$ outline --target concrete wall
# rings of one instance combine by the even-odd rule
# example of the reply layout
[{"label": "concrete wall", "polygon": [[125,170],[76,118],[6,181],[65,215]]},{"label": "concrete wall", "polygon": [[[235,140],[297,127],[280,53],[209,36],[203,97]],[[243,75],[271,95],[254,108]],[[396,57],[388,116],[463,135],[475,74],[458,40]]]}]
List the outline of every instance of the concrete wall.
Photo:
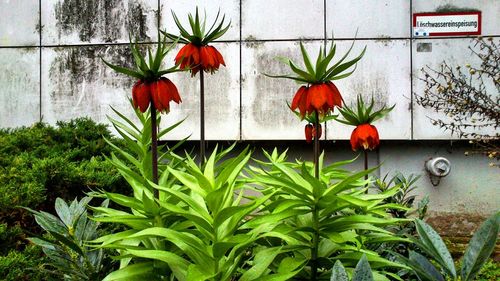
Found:
[{"label": "concrete wall", "polygon": [[[374,159],[383,160],[382,174],[398,169],[407,172],[423,173],[423,162],[433,155],[447,156],[452,160],[453,172],[435,189],[423,175],[419,193],[431,193],[431,210],[487,214],[500,207],[498,188],[500,182],[498,171],[487,167],[488,160],[480,157],[463,158],[465,147],[449,150],[450,142],[417,142],[417,140],[450,140],[456,138],[430,124],[428,117],[436,114],[414,104],[413,94],[422,92],[422,84],[418,79],[422,66],[435,66],[444,60],[459,64],[469,63],[470,53],[466,49],[472,39],[466,37],[412,38],[411,19],[413,12],[431,12],[450,4],[458,8],[469,8],[482,11],[483,35],[500,39],[500,1],[488,0],[227,0],[203,1],[196,0],[0,0],[0,127],[16,127],[42,120],[50,123],[87,115],[98,121],[105,122],[112,106],[123,112],[130,112],[128,101],[133,80],[114,73],[100,62],[99,55],[114,63],[131,64],[127,43],[129,29],[144,43],[155,43],[158,27],[176,32],[170,13],[172,9],[186,25],[186,12],[193,12],[196,5],[212,19],[219,8],[231,21],[231,30],[214,45],[223,53],[227,66],[207,79],[207,138],[214,140],[303,140],[303,126],[287,108],[286,101],[290,101],[298,87],[294,82],[267,78],[261,73],[283,73],[289,70],[273,58],[279,56],[300,57],[298,42],[304,40],[307,49],[314,53],[333,32],[340,50],[346,50],[358,29],[354,53],[359,52],[366,44],[367,50],[354,75],[337,83],[347,103],[353,101],[356,95],[373,96],[381,103],[396,104],[394,111],[386,118],[377,122],[382,140],[388,140]],[[178,139],[192,133],[191,139],[198,139],[198,81],[185,72],[169,76],[178,85],[184,103],[173,107],[171,113],[163,118],[165,126],[187,116],[184,124],[169,135],[168,139]],[[351,128],[329,122],[324,139],[331,140],[345,140],[350,136]],[[431,43],[431,50],[419,48],[421,43]],[[330,141],[324,143],[328,150],[334,144]],[[169,66],[176,51],[167,58]],[[346,146],[346,157],[352,155]]]}]

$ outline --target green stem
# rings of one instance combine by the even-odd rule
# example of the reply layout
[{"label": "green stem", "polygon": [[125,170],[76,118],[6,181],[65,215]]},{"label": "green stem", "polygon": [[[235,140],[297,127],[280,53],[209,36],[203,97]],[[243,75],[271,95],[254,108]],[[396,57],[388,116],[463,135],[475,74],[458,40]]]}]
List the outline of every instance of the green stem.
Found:
[{"label": "green stem", "polygon": [[205,159],[205,114],[204,87],[204,76],[203,69],[199,71],[200,75],[200,167],[203,167]]},{"label": "green stem", "polygon": [[313,244],[311,250],[311,281],[316,281],[317,279],[318,265],[318,260],[319,242],[320,238],[319,229],[319,221],[318,217],[319,217],[318,211],[316,202],[312,211],[313,219],[312,224],[313,222]]},{"label": "green stem", "polygon": [[[365,148],[364,153],[364,169],[365,171],[368,170],[368,152]],[[368,176],[367,173],[364,177],[365,180],[368,180]],[[367,184],[366,183],[365,188],[369,185]],[[365,193],[368,193],[368,190],[366,190]]]},{"label": "green stem", "polygon": [[319,161],[320,147],[319,136],[320,131],[319,127],[320,125],[319,118],[319,114],[317,110],[315,112],[316,117],[314,126],[315,130],[314,143],[314,160],[315,176],[318,180],[319,178]]},{"label": "green stem", "polygon": [[[152,156],[152,179],[155,184],[158,184],[158,151],[157,122],[157,118],[156,109],[154,105],[153,101],[151,101],[151,134],[152,142],[151,146]],[[156,189],[154,189],[155,197],[157,197],[157,193]]]}]

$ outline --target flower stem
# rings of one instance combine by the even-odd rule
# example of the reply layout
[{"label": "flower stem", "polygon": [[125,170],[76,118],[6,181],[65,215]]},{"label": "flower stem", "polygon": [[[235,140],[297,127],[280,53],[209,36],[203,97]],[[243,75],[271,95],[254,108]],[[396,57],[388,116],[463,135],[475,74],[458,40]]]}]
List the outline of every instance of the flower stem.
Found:
[{"label": "flower stem", "polygon": [[204,73],[202,69],[199,73],[200,73],[200,166],[201,168],[204,164],[205,158],[205,114],[204,110],[205,106],[204,105],[205,101],[204,100]]},{"label": "flower stem", "polygon": [[[368,168],[368,152],[366,149],[362,151],[364,151],[364,169],[365,171],[368,170],[369,166]],[[367,173],[364,177],[365,180],[368,180],[368,176]],[[366,190],[365,193],[368,193],[368,190]],[[364,186],[366,187],[369,185],[367,184]]]},{"label": "flower stem", "polygon": [[315,130],[314,143],[314,163],[315,173],[315,177],[319,179],[319,163],[320,145],[319,141],[320,131],[319,115],[317,109],[315,112],[316,117],[314,126]]},{"label": "flower stem", "polygon": [[[313,220],[312,222],[313,226],[313,237],[312,242],[313,244],[311,250],[311,281],[317,281],[318,262],[318,258],[319,238],[320,240],[319,231],[319,223],[318,216],[319,216],[317,207],[315,202],[312,212]],[[320,129],[319,115],[317,109],[315,112],[316,117],[314,124],[315,131],[314,140],[314,161],[315,177],[319,180],[319,158],[320,144],[319,139],[320,133]]]},{"label": "flower stem", "polygon": [[313,226],[313,244],[311,250],[311,281],[317,281],[318,262],[319,240],[320,240],[319,229],[319,223],[318,216],[319,216],[317,207],[315,203],[312,215],[313,215],[313,222],[312,220]]},{"label": "flower stem", "polygon": [[[158,184],[158,151],[157,124],[157,118],[156,109],[154,105],[153,101],[151,101],[151,135],[152,141],[151,145],[152,157],[152,181],[156,184]],[[156,194],[156,190],[155,188],[155,192]]]}]

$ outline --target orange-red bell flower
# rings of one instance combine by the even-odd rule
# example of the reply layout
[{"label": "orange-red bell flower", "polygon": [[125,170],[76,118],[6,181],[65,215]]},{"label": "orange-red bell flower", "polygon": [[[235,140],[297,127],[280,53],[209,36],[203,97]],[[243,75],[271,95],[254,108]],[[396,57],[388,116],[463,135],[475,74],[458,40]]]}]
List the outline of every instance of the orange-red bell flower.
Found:
[{"label": "orange-red bell flower", "polygon": [[140,112],[145,112],[149,106],[150,105],[151,97],[150,84],[142,80],[138,80],[134,85],[132,89],[132,99],[134,108],[139,108]]},{"label": "orange-red bell flower", "polygon": [[175,101],[178,105],[181,101],[178,91],[175,85],[167,78],[161,77],[161,78],[151,83],[151,95],[156,109],[161,112],[165,112],[169,113],[170,109],[169,105],[170,101]]},{"label": "orange-red bell flower", "polygon": [[356,151],[361,148],[365,150],[372,150],[376,148],[380,144],[379,136],[378,132],[375,126],[368,124],[359,124],[353,131],[351,135],[350,141],[352,149]]},{"label": "orange-red bell flower", "polygon": [[155,107],[158,111],[163,112],[169,112],[169,104],[171,100],[177,103],[181,103],[181,98],[175,85],[168,79],[164,77],[160,77],[158,80],[152,82],[148,82],[141,80],[137,81],[134,85],[132,89],[132,96],[133,104],[134,108],[139,108],[140,111],[144,113],[148,108],[152,100]]},{"label": "orange-red bell flower", "polygon": [[225,65],[225,61],[220,53],[215,47],[207,45],[203,46],[197,46],[192,43],[188,43],[179,51],[175,59],[176,64],[180,64],[180,69],[190,69],[192,76],[193,76],[199,71],[203,71],[213,73],[219,69],[220,65]]},{"label": "orange-red bell flower", "polygon": [[340,93],[336,86],[332,82],[328,81],[320,84],[314,84],[310,86],[301,86],[295,95],[290,108],[294,111],[298,108],[301,116],[303,117],[312,113],[316,111],[321,114],[326,114],[333,110],[335,106],[341,107],[342,103],[342,98]]}]

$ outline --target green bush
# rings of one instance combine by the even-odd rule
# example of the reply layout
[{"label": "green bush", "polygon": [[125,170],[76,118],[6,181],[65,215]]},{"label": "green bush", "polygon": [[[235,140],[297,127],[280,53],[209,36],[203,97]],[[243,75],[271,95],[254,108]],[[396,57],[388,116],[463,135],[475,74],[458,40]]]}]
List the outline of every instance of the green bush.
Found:
[{"label": "green bush", "polygon": [[105,142],[103,136],[112,140],[111,134],[105,125],[98,124],[87,118],[81,118],[66,122],[58,122],[56,128],[43,123],[38,123],[30,127],[23,127],[15,129],[0,130],[0,193],[4,195],[0,199],[0,210],[5,213],[19,205],[35,208],[47,206],[52,206],[56,196],[67,200],[83,195],[91,189],[98,189],[115,190],[125,184],[111,165],[107,163],[102,155],[110,155],[110,149]]},{"label": "green bush", "polygon": [[26,239],[28,233],[39,234],[40,230],[33,218],[26,210],[18,208],[22,206],[54,213],[54,200],[58,197],[68,200],[78,197],[82,197],[88,192],[94,190],[103,190],[116,192],[120,190],[128,190],[127,184],[112,165],[104,159],[111,154],[110,146],[105,142],[103,136],[119,146],[119,141],[112,136],[106,125],[98,124],[86,117],[65,122],[58,122],[56,126],[51,126],[44,123],[37,123],[30,127],[24,127],[12,129],[0,129],[0,280],[47,280],[47,278],[38,277],[33,273],[26,273],[26,268],[41,266],[40,253],[36,256]]},{"label": "green bush", "polygon": [[23,252],[12,250],[5,256],[0,256],[0,280],[7,281],[52,281],[52,279],[39,269],[43,267],[46,259],[42,252],[41,248],[29,245]]}]

